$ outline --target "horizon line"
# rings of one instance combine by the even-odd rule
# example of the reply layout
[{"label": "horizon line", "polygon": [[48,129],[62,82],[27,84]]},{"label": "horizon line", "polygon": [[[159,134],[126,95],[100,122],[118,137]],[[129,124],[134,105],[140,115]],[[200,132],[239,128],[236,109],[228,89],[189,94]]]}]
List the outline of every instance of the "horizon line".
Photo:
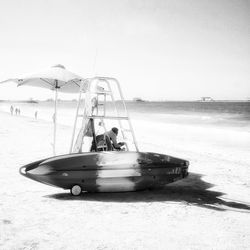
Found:
[{"label": "horizon line", "polygon": [[[236,101],[245,102],[250,102],[250,97],[249,99],[245,98],[247,99],[216,99],[205,101],[204,101],[200,99],[194,99],[190,100],[185,99],[167,100],[158,99],[152,100],[146,100],[144,99],[140,100],[126,99],[123,101],[130,102],[135,102],[139,103],[148,102],[224,102],[238,102]],[[45,100],[36,99],[30,98],[32,99],[0,99],[0,102],[53,102],[54,100],[53,98],[49,98]],[[58,102],[78,102],[78,99],[72,99],[70,100],[66,99],[57,99]],[[120,101],[122,100],[118,100],[116,101]]]}]

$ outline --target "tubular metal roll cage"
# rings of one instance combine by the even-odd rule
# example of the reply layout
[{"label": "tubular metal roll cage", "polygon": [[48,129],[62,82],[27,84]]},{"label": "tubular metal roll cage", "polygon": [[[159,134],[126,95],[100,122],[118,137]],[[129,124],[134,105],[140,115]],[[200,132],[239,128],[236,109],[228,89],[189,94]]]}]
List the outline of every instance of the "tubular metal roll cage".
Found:
[{"label": "tubular metal roll cage", "polygon": [[[121,130],[123,138],[125,138],[124,132],[131,132],[134,146],[137,152],[139,151],[135,135],[130,118],[125,102],[122,92],[120,84],[117,79],[109,77],[94,77],[92,78],[83,79],[80,88],[78,101],[75,118],[73,129],[71,142],[70,147],[70,153],[73,153],[73,147],[75,136],[77,121],[78,117],[81,117],[94,120],[99,118],[102,122],[106,119],[117,120],[119,125],[122,129]],[[106,103],[106,95],[110,95],[115,109],[116,116],[107,116],[105,110],[105,106],[104,109],[103,115],[98,115],[98,110],[96,115],[91,114],[91,115],[87,114],[86,97],[84,100],[84,110],[83,115],[79,115],[79,110],[80,108],[82,95],[83,93],[96,94],[96,95],[100,94],[104,94]],[[120,99],[119,99],[122,103],[123,109],[125,113],[125,116],[119,116],[118,108],[115,102],[118,100],[115,100],[112,90],[111,85],[112,81],[116,85],[119,93]],[[92,93],[91,86],[95,81],[102,82],[106,83],[108,90],[107,92],[103,87],[98,89],[98,85],[96,89]],[[123,129],[121,121],[124,120],[128,120],[129,129]],[[128,148],[127,146],[127,150],[129,150]]]}]

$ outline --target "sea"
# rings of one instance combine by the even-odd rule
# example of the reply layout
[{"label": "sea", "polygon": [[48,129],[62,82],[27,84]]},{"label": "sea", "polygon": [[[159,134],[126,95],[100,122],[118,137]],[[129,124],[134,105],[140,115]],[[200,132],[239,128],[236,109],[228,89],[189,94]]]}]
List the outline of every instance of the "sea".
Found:
[{"label": "sea", "polygon": [[[246,129],[250,131],[250,101],[215,101],[211,102],[191,101],[167,101],[163,102],[145,101],[135,102],[137,101],[126,101],[127,109],[132,120],[136,119],[152,121],[164,123],[193,125],[200,126],[224,126],[239,129]],[[2,101],[0,103],[0,111],[10,113],[10,107],[13,106],[14,110],[13,115],[15,115],[15,108],[20,109],[20,115],[35,119],[35,112],[37,112],[37,119],[49,122],[53,122],[54,106],[54,102],[52,101],[26,102]],[[77,102],[75,101],[58,101],[58,123],[63,125],[72,126],[76,112]],[[107,105],[108,109],[111,107]]]}]

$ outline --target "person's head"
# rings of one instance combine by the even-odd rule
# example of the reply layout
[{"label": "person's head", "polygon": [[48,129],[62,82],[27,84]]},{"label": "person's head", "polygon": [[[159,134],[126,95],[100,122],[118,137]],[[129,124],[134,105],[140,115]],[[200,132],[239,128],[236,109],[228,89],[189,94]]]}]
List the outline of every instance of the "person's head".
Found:
[{"label": "person's head", "polygon": [[117,136],[118,134],[118,128],[114,127],[113,126],[112,130]]}]

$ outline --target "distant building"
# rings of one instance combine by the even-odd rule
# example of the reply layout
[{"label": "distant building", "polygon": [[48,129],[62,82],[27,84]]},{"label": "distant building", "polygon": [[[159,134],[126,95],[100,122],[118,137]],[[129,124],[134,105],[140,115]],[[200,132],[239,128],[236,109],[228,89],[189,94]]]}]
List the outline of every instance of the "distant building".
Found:
[{"label": "distant building", "polygon": [[206,102],[210,102],[215,101],[210,97],[201,97],[201,100],[199,101]]},{"label": "distant building", "polygon": [[38,101],[34,100],[31,98],[27,101],[25,102],[30,103],[38,103]]},{"label": "distant building", "polygon": [[138,97],[136,97],[132,99],[134,100],[132,101],[141,102],[146,102],[144,100]]}]

